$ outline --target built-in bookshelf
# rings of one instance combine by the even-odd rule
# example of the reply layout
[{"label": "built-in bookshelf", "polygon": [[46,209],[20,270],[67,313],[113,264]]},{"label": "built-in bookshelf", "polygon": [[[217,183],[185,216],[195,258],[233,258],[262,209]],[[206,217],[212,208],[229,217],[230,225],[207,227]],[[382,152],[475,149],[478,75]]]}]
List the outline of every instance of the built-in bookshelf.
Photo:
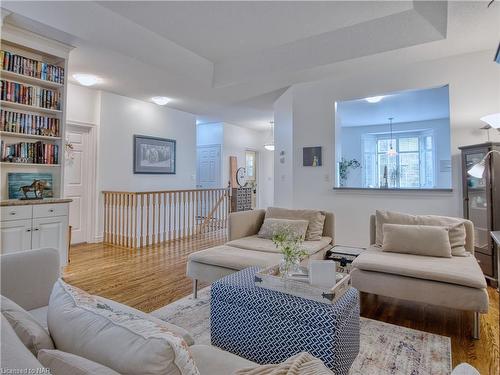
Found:
[{"label": "built-in bookshelf", "polygon": [[67,77],[67,61],[71,47],[8,24],[3,24],[0,54],[0,134],[1,200],[8,199],[8,173],[50,173],[52,178],[53,197],[63,197],[63,175],[65,136],[65,120]]}]

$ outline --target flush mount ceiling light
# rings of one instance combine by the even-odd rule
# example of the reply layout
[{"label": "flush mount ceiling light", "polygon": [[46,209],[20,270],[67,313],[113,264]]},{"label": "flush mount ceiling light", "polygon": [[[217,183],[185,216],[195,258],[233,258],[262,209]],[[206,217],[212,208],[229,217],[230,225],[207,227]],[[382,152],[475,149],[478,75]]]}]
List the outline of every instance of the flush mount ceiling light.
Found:
[{"label": "flush mount ceiling light", "polygon": [[80,73],[75,73],[77,74],[73,74],[73,78],[79,83],[84,86],[92,86],[100,82],[101,80],[100,78],[94,75],[90,74]]},{"label": "flush mount ceiling light", "polygon": [[154,103],[158,105],[163,106],[169,103],[171,100],[170,98],[162,96],[154,96],[156,97],[152,97],[151,99]]},{"label": "flush mount ceiling light", "polygon": [[373,96],[375,97],[371,97],[365,98],[366,101],[370,103],[377,103],[381,101],[384,97],[385,96]]}]

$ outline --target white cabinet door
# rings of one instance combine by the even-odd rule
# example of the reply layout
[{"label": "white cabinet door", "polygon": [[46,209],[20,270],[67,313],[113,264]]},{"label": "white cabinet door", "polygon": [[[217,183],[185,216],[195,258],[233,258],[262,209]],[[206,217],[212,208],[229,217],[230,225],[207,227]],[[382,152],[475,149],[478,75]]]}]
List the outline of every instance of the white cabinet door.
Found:
[{"label": "white cabinet door", "polygon": [[16,220],[0,222],[0,250],[2,254],[4,254],[31,249],[31,219],[27,219],[23,220]]},{"label": "white cabinet door", "polygon": [[68,216],[55,216],[57,217],[39,218],[33,219],[32,238],[32,249],[43,248],[54,248],[59,250],[61,258],[61,265],[65,265],[67,262],[67,242],[68,220]]}]

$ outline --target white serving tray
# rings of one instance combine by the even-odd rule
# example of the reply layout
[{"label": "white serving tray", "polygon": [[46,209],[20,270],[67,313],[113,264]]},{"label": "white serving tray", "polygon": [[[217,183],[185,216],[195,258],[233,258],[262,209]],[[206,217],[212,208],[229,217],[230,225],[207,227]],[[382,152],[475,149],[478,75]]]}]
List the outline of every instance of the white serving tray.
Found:
[{"label": "white serving tray", "polygon": [[275,265],[262,270],[256,273],[254,280],[256,286],[284,293],[303,298],[323,303],[334,304],[349,288],[351,284],[351,280],[349,274],[342,274],[343,278],[335,284],[332,288],[328,288],[312,285],[305,281],[301,281],[280,276],[279,265]]}]

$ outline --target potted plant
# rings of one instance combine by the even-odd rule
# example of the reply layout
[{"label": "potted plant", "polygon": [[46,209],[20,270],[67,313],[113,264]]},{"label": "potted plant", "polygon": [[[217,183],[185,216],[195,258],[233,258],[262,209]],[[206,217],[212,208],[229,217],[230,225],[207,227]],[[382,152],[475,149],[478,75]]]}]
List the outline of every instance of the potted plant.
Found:
[{"label": "potted plant", "polygon": [[356,169],[361,167],[361,166],[360,162],[355,159],[352,159],[348,160],[343,157],[342,157],[340,162],[339,163],[339,183],[341,187],[344,187],[346,184],[350,168],[351,169]]},{"label": "potted plant", "polygon": [[302,244],[304,240],[304,236],[297,236],[285,228],[282,228],[275,233],[272,238],[272,241],[281,252],[283,256],[283,261],[280,267],[280,272],[283,277],[290,276],[291,274],[299,271],[299,266],[301,261],[308,253],[303,249]]}]

